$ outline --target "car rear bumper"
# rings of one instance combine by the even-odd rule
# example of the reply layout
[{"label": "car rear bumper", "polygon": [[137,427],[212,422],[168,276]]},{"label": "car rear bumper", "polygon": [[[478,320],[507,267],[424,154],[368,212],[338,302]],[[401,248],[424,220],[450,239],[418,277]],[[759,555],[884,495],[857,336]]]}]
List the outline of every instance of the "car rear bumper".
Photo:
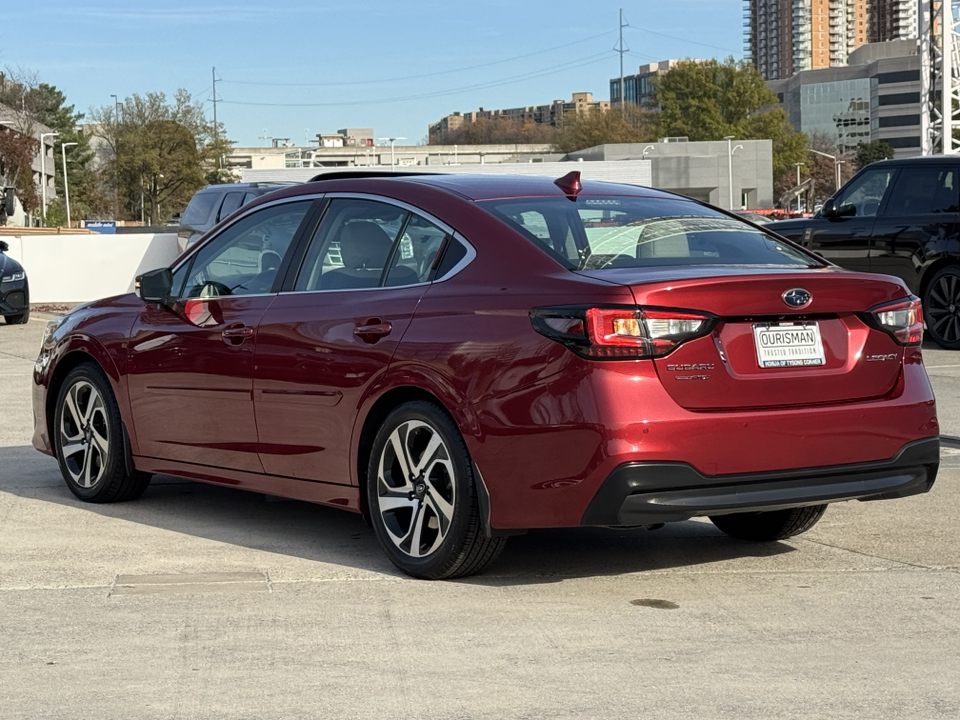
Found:
[{"label": "car rear bumper", "polygon": [[850,500],[873,500],[899,498],[926,492],[933,486],[939,466],[939,438],[928,438],[906,444],[893,458],[885,461],[765,473],[705,476],[686,463],[644,462],[625,463],[617,467],[600,487],[584,514],[581,524],[587,526],[636,526],[683,520],[698,516],[772,510]]}]

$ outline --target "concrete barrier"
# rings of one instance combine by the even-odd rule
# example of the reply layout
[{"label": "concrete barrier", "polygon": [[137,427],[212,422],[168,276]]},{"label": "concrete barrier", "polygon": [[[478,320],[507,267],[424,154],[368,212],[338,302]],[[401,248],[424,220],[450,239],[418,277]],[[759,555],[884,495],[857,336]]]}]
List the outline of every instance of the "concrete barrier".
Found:
[{"label": "concrete barrier", "polygon": [[155,268],[169,266],[179,254],[176,233],[143,233],[115,235],[32,235],[4,237],[10,248],[8,254],[22,264],[29,278],[31,303],[72,303],[88,301],[133,291],[135,276]]}]

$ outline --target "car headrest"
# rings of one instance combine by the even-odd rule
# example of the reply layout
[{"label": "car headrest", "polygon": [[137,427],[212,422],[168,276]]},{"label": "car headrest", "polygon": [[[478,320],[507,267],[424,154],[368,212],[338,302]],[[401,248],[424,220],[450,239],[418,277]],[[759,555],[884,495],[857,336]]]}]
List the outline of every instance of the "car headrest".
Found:
[{"label": "car headrest", "polygon": [[260,263],[260,271],[263,272],[279,269],[282,259],[280,254],[275,251],[267,250],[261,254]]},{"label": "car headrest", "polygon": [[383,268],[392,246],[392,242],[383,229],[375,223],[370,221],[361,221],[351,223],[342,230],[340,238],[340,246],[341,256],[345,267],[353,269],[374,268]]}]

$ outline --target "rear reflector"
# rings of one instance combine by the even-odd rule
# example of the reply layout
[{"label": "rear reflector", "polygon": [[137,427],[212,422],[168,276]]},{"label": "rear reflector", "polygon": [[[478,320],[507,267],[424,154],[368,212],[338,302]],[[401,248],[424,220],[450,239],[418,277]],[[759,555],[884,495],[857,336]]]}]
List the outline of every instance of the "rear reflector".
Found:
[{"label": "rear reflector", "polygon": [[871,309],[868,316],[876,328],[888,333],[901,345],[908,346],[920,345],[923,337],[923,322],[921,301],[914,296],[882,305]]},{"label": "rear reflector", "polygon": [[708,333],[717,319],[712,315],[684,310],[619,306],[605,307],[561,306],[532,309],[530,314],[534,328],[543,335],[566,346],[580,356],[595,359],[634,359],[664,357],[684,342]]}]

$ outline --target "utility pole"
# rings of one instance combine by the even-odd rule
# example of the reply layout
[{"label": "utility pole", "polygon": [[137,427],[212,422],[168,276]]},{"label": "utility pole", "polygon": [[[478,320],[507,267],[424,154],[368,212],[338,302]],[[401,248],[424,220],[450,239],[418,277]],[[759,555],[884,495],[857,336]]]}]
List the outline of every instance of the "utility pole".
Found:
[{"label": "utility pole", "polygon": [[[215,66],[212,66],[212,90],[213,94],[212,98],[213,112],[213,120],[214,142],[217,143],[219,136],[219,132],[217,116],[217,104],[218,100],[216,83],[217,85],[217,78]],[[222,170],[223,164],[223,160],[222,156],[218,156],[218,168]]]},{"label": "utility pole", "polygon": [[624,47],[623,36],[623,28],[630,25],[624,22],[623,12],[622,7],[619,11],[619,41],[616,50],[619,54],[620,58],[619,93],[619,97],[621,113],[625,113],[624,75],[623,58],[624,54],[630,50]]}]

